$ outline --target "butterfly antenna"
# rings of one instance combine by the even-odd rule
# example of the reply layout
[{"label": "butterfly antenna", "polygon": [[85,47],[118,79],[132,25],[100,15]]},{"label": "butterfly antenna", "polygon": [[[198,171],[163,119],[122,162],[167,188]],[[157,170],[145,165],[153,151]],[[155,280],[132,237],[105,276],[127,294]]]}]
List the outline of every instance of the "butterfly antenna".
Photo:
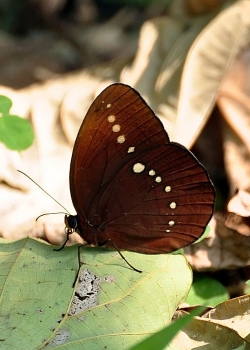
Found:
[{"label": "butterfly antenna", "polygon": [[43,216],[47,215],[51,215],[60,214],[68,215],[70,213],[62,212],[56,212],[52,213],[45,213],[38,216],[35,221],[36,221]]},{"label": "butterfly antenna", "polygon": [[[26,176],[28,178],[35,184],[44,192],[52,199],[60,206],[69,214],[70,214],[68,210],[53,197],[45,190],[36,182],[29,176],[25,173],[19,170],[16,170]],[[40,217],[44,215],[48,215],[47,214],[43,214],[39,216],[36,220]]]}]

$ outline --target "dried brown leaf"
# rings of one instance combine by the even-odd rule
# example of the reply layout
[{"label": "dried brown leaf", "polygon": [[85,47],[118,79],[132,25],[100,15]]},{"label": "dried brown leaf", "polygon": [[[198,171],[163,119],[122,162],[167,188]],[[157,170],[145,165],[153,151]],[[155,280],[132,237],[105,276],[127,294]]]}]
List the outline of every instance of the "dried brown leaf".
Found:
[{"label": "dried brown leaf", "polygon": [[189,325],[183,328],[172,342],[172,346],[178,349],[193,349],[204,348],[204,346],[209,349],[234,349],[242,347],[245,349],[250,349],[249,336],[249,330],[250,314],[249,310],[250,306],[250,296],[247,295],[242,297],[237,298],[221,303],[215,308],[207,312],[201,317],[196,317],[191,321]]},{"label": "dried brown leaf", "polygon": [[188,261],[195,270],[200,271],[212,270],[213,271],[227,269],[234,269],[245,266],[250,265],[250,242],[249,238],[242,235],[237,232],[226,227],[222,219],[216,215],[209,223],[210,231],[208,236],[200,242],[189,246],[184,249]]},{"label": "dried brown leaf", "polygon": [[240,52],[249,45],[250,23],[250,18],[248,15],[250,9],[250,5],[249,1],[243,0],[237,2],[219,14],[200,34],[194,43],[187,58],[184,68],[182,79],[177,117],[176,130],[174,136],[175,140],[182,142],[185,146],[189,147],[193,144],[207,120],[214,106],[220,87],[227,72],[230,66]]}]

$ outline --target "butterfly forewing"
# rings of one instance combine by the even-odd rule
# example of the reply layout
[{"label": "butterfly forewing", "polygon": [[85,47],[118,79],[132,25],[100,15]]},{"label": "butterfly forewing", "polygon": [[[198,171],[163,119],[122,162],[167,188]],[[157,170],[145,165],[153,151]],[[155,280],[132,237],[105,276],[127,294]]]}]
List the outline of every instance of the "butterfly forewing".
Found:
[{"label": "butterfly forewing", "polygon": [[92,104],[79,131],[73,152],[70,174],[70,184],[72,199],[78,215],[78,226],[82,237],[89,243],[100,245],[106,242],[111,246],[115,244],[117,248],[146,253],[160,253],[169,252],[192,243],[202,234],[213,212],[214,200],[214,190],[210,180],[204,168],[188,150],[179,144],[169,142],[168,136],[159,120],[138,93],[130,87],[122,84],[113,84],[103,91]]},{"label": "butterfly forewing", "polygon": [[71,162],[70,175],[70,184],[72,199],[78,214],[86,217],[90,204],[94,198],[98,196],[102,189],[115,179],[117,172],[133,157],[135,152],[139,153],[152,148],[168,143],[169,139],[163,128],[161,123],[135,90],[123,84],[114,84],[105,89],[95,100],[91,106],[81,126],[75,143]]}]

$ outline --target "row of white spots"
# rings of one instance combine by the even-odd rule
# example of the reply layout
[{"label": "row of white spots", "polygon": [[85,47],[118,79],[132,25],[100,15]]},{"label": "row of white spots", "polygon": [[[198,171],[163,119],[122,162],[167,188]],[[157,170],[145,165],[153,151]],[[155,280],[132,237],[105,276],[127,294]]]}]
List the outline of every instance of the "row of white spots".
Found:
[{"label": "row of white spots", "polygon": [[[145,169],[145,165],[141,163],[137,163],[133,165],[133,169],[134,173],[140,173],[144,171]],[[112,127],[112,131],[116,133],[121,131],[121,127],[119,124],[114,124]],[[119,135],[117,138],[117,143],[121,144],[125,142],[126,138],[125,139],[125,135]],[[114,115],[109,115],[107,119],[109,123],[114,123],[116,120],[116,116]],[[169,206],[171,209],[175,209],[177,205],[176,202],[171,202]],[[159,183],[163,180],[161,176],[156,176],[155,178],[155,182]],[[127,151],[128,153],[132,153],[135,151],[135,147],[131,146],[130,146]],[[156,174],[155,170],[151,169],[150,171],[149,169],[149,175],[151,176],[155,176]],[[171,186],[167,186],[166,185],[164,191],[167,193],[171,191]],[[168,223],[169,226],[173,226],[175,225],[175,221],[171,220]],[[110,104],[107,104],[107,109],[111,108],[112,104],[108,103]],[[168,234],[170,231],[168,228],[166,231]]]},{"label": "row of white spots", "polygon": [[[118,124],[114,124],[112,127],[112,131],[115,133],[116,133],[120,132],[121,128],[122,127]],[[119,135],[117,138],[117,143],[121,144],[125,142],[126,138],[125,135]],[[116,120],[116,116],[114,115],[109,115],[108,118],[107,117],[109,123],[114,123]],[[129,147],[128,149],[128,153],[133,153],[135,149],[135,147]],[[110,104],[107,104],[107,108],[111,108],[112,104],[108,103]]]},{"label": "row of white spots", "polygon": [[[133,171],[136,173],[140,173],[144,171],[145,167],[145,165],[141,163],[135,163],[133,167]],[[176,208],[177,206],[176,202],[171,202],[169,205],[169,206],[172,210]],[[148,171],[149,176],[155,176],[156,174],[155,170],[152,169]],[[155,182],[159,183],[162,181],[162,177],[158,176],[155,177]],[[165,186],[165,192],[167,193],[171,191],[171,186]],[[173,226],[175,225],[175,221],[171,220],[168,222],[169,226]],[[170,232],[169,228],[168,230],[167,228],[166,232]]]},{"label": "row of white spots", "polygon": [[[112,131],[116,133],[120,132],[121,128],[122,127],[118,124],[114,124],[112,127]],[[119,135],[117,138],[117,143],[121,144],[125,142],[126,138],[125,139],[125,135]],[[107,117],[109,123],[114,123],[116,120],[116,116],[114,115],[109,115],[108,118]],[[108,105],[107,103],[107,108],[111,108],[112,105],[109,103]]]}]

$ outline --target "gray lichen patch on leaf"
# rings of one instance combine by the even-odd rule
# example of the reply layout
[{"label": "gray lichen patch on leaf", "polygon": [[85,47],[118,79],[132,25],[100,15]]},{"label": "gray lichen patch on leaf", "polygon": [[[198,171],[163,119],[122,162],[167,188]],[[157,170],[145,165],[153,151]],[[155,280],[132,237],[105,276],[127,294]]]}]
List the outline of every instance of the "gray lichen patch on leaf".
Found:
[{"label": "gray lichen patch on leaf", "polygon": [[88,269],[84,269],[81,273],[79,279],[79,283],[74,295],[70,309],[69,316],[76,315],[80,313],[93,307],[98,305],[98,295],[100,291],[100,277],[99,277],[93,273]]},{"label": "gray lichen patch on leaf", "polygon": [[53,346],[65,344],[70,335],[70,332],[66,330],[59,330],[56,334],[55,338],[48,344],[46,345],[49,346]]}]

